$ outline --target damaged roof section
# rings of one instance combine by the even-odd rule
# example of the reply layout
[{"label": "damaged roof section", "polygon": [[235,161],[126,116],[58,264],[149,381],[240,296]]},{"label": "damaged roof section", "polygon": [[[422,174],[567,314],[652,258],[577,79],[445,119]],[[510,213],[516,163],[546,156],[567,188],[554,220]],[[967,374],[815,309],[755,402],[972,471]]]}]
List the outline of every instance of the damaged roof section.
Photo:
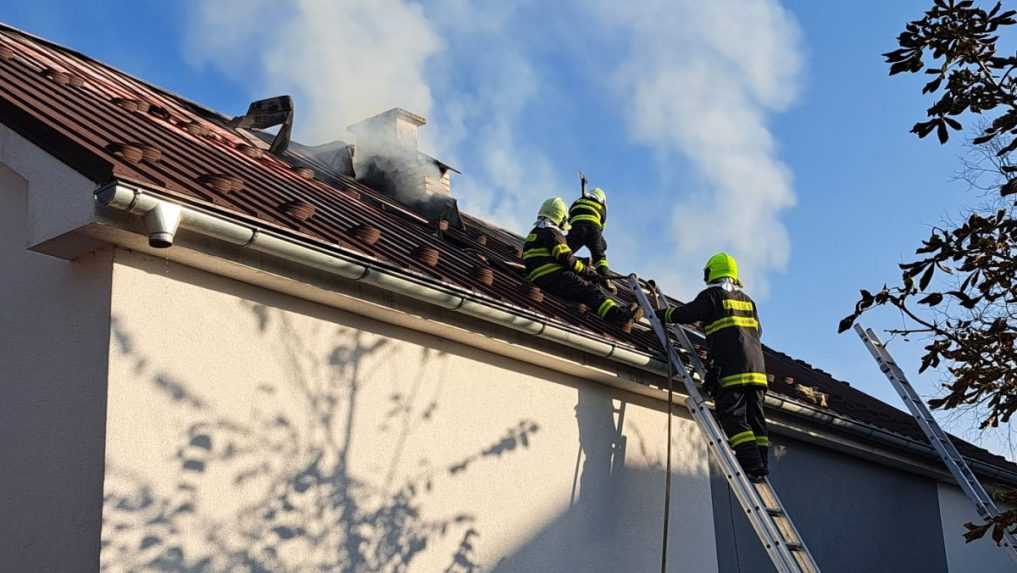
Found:
[{"label": "damaged roof section", "polygon": [[[417,150],[418,132],[425,119],[402,109],[390,110],[351,127],[355,139],[309,147],[290,140],[291,129],[301,118],[287,97],[254,102],[244,115],[230,118],[174,95],[68,49],[0,25],[0,115],[6,125],[98,184],[121,179],[161,189],[181,202],[223,212],[293,238],[340,248],[430,281],[472,290],[494,302],[548,318],[576,331],[645,352],[657,352],[654,336],[640,327],[629,333],[530,285],[522,275],[522,239],[514,233],[459,211],[450,178],[459,171]],[[805,363],[766,348],[771,392],[924,442],[924,435],[910,416]],[[962,454],[1000,467],[1014,467],[1000,457],[957,439]],[[631,301],[631,293],[622,288],[621,299]],[[278,125],[276,134],[264,131]]]}]

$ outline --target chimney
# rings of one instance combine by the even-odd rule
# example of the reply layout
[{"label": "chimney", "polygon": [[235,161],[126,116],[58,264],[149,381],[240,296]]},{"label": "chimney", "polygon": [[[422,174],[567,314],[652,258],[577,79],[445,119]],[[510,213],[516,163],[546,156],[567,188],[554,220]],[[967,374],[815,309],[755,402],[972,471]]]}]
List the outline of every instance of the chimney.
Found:
[{"label": "chimney", "polygon": [[456,226],[462,226],[455,200],[452,196],[450,176],[452,171],[458,171],[438,160],[418,151],[419,128],[427,123],[425,118],[400,108],[394,108],[349,126],[349,131],[355,136],[355,149],[352,155],[353,169],[357,179],[406,205],[432,222],[444,219]]},{"label": "chimney", "polygon": [[369,151],[374,146],[395,146],[416,152],[418,145],[418,132],[420,127],[426,124],[425,118],[400,108],[393,108],[387,111],[356,123],[348,127],[349,131],[356,136],[356,144],[364,151]]}]

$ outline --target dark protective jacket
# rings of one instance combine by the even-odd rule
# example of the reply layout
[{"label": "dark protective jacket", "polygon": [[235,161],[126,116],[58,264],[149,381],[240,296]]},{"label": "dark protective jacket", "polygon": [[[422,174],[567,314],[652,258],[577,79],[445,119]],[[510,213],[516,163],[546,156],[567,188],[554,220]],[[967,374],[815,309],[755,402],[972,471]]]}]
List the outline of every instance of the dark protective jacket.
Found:
[{"label": "dark protective jacket", "polygon": [[724,389],[741,386],[767,387],[767,377],[760,339],[761,329],[755,304],[750,297],[735,286],[728,290],[719,285],[711,285],[700,293],[693,301],[684,306],[668,308],[663,314],[664,322],[684,324],[702,322],[706,336],[708,349],[717,372],[719,388]]},{"label": "dark protective jacket", "polygon": [[575,201],[570,208],[569,213],[571,228],[566,239],[572,251],[577,251],[584,246],[589,249],[591,256],[591,261],[595,269],[602,274],[608,274],[607,245],[606,241],[603,237],[603,229],[606,224],[607,212],[606,206],[595,200],[588,198],[580,198]]},{"label": "dark protective jacket", "polygon": [[596,200],[588,197],[581,197],[572,204],[569,210],[569,219],[570,225],[574,226],[578,224],[589,224],[602,231],[606,225],[607,219],[607,207]]},{"label": "dark protective jacket", "polygon": [[522,256],[526,265],[527,279],[531,281],[567,269],[577,273],[583,273],[587,266],[574,255],[561,231],[555,227],[549,225],[543,226],[537,225],[526,238]]}]

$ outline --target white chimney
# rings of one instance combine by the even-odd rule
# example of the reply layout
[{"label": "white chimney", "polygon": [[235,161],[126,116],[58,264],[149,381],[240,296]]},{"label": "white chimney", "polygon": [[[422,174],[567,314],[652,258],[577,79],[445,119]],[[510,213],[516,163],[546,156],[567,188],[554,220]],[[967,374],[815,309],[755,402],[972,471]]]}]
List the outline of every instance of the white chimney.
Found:
[{"label": "white chimney", "polygon": [[377,146],[389,147],[394,146],[408,150],[417,151],[419,127],[426,124],[425,118],[400,108],[393,108],[387,111],[361,121],[349,126],[348,130],[356,136],[356,144],[363,152]]},{"label": "white chimney", "polygon": [[419,128],[427,123],[425,118],[400,108],[394,108],[351,125],[347,128],[355,137],[354,169],[359,177],[376,179],[378,170],[382,171],[398,196],[405,198],[410,196],[425,197],[433,194],[451,196],[450,172],[455,170],[418,150]]}]

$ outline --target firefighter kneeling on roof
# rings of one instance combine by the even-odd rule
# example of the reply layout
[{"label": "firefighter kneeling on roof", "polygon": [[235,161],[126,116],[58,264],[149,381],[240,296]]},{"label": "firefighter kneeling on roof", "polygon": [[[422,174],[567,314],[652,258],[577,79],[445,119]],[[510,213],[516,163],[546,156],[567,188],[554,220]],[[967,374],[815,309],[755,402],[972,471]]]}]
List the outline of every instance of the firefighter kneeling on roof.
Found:
[{"label": "firefighter kneeling on roof", "polygon": [[755,304],[741,289],[735,258],[723,252],[711,257],[704,268],[704,280],[709,286],[687,305],[668,308],[663,314],[663,322],[685,324],[699,322],[703,323],[708,349],[714,365],[706,379],[706,389],[714,389],[716,414],[743,469],[750,478],[758,480],[768,474],[768,433],[763,411],[763,404],[767,388],[767,378],[760,339],[761,329]]},{"label": "firefighter kneeling on roof", "polygon": [[566,241],[564,233],[568,230],[568,213],[564,201],[558,197],[544,201],[538,213],[538,218],[526,240],[522,256],[526,265],[527,279],[543,290],[566,299],[584,304],[606,321],[624,326],[642,317],[642,311],[636,303],[625,308],[611,298],[604,295],[599,288],[590,282],[598,278],[596,270],[574,256]]}]

